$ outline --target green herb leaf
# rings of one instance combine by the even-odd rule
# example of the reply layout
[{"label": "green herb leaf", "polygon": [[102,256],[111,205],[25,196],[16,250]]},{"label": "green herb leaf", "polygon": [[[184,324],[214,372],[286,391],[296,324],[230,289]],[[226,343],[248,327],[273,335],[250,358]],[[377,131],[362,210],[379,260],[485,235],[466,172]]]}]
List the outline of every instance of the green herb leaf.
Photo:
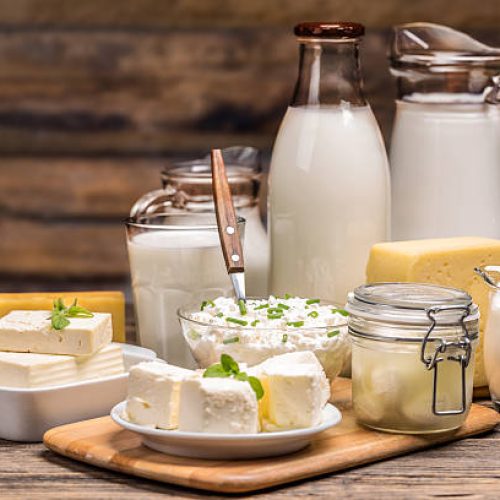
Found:
[{"label": "green herb leaf", "polygon": [[317,304],[320,303],[320,299],[308,299],[306,302],[307,305]]},{"label": "green herb leaf", "polygon": [[226,321],[228,322],[237,324],[242,326],[246,326],[248,325],[248,321],[243,320],[236,318],[230,317],[226,317]]},{"label": "green herb leaf", "polygon": [[308,313],[308,316],[313,318],[317,318],[319,315],[320,314],[316,311],[310,311],[312,312]]},{"label": "green herb leaf", "polygon": [[94,316],[88,309],[77,305],[77,301],[76,297],[70,307],[66,307],[62,298],[54,299],[53,306],[50,317],[52,329],[61,330],[67,327],[71,322],[67,319],[71,317],[80,318],[89,318]]},{"label": "green herb leaf", "polygon": [[56,311],[55,310],[52,314],[51,319],[51,324],[53,329],[58,330],[62,330],[70,324],[70,322],[63,313]]},{"label": "green herb leaf", "polygon": [[333,308],[331,312],[334,314],[338,313],[339,314],[346,317],[350,315],[349,314],[346,310],[338,308],[335,308],[334,310]]},{"label": "green herb leaf", "polygon": [[338,335],[341,332],[338,330],[333,330],[335,331],[331,331],[327,333],[327,337],[330,338],[331,338]]},{"label": "green herb leaf", "polygon": [[288,340],[288,334],[284,333],[282,337],[282,343],[286,343]]},{"label": "green herb leaf", "polygon": [[238,374],[240,370],[239,371],[239,366],[238,364],[230,355],[226,354],[222,354],[221,357],[221,364],[225,371],[232,374]]},{"label": "green herb leaf", "polygon": [[240,312],[241,315],[246,315],[247,313],[246,305],[244,300],[243,299],[239,299],[238,301],[238,305]]},{"label": "green herb leaf", "polygon": [[260,400],[264,395],[264,390],[262,385],[259,379],[253,376],[248,376],[248,381],[250,385],[254,391],[258,400]]},{"label": "green herb leaf", "polygon": [[239,337],[230,337],[232,338],[225,339],[223,340],[223,344],[228,345],[226,344],[236,343],[240,341]]},{"label": "green herb leaf", "polygon": [[73,317],[92,317],[94,316],[92,312],[85,308],[77,305],[77,299],[75,298],[73,303],[66,311],[66,316]]},{"label": "green herb leaf", "polygon": [[217,363],[212,365],[205,370],[203,374],[204,379],[205,378],[226,378],[230,376],[231,374],[225,370],[221,363]]},{"label": "green herb leaf", "polygon": [[248,381],[248,375],[244,372],[240,372],[235,375],[234,376],[235,379],[239,381]]}]

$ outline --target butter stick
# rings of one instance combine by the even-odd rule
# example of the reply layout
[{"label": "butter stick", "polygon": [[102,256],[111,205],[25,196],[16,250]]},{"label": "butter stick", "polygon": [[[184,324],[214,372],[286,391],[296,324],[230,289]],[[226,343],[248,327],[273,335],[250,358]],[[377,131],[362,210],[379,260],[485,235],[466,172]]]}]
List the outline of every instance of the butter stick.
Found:
[{"label": "butter stick", "polygon": [[72,292],[47,292],[25,293],[0,293],[0,318],[13,310],[52,310],[54,299],[61,298],[68,306],[76,298],[79,305],[88,309],[93,312],[102,313],[109,313],[112,315],[113,333],[113,340],[116,342],[125,342],[125,299],[123,293],[118,291],[91,291],[81,292],[76,291]]}]

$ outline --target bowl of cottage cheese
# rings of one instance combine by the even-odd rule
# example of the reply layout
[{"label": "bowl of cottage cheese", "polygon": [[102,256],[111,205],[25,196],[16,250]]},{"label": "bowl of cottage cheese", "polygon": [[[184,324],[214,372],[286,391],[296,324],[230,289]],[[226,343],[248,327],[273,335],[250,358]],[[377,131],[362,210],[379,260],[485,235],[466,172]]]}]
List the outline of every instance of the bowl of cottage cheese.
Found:
[{"label": "bowl of cottage cheese", "polygon": [[347,330],[347,312],[336,305],[318,299],[310,298],[292,297],[287,295],[285,297],[251,298],[244,302],[228,297],[221,297],[180,308],[178,314],[184,337],[188,344],[195,359],[202,369],[218,362],[222,353],[230,354],[237,362],[251,366],[256,365],[273,356],[292,352],[313,351],[323,367],[328,378],[332,380],[339,374],[350,352],[350,348]]}]

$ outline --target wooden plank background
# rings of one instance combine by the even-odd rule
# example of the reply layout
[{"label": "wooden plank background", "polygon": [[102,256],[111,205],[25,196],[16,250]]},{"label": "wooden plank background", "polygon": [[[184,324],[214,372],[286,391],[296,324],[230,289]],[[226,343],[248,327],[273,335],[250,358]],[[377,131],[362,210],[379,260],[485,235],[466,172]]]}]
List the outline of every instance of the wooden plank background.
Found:
[{"label": "wooden plank background", "polygon": [[357,1],[325,0],[294,1],[180,0],[173,2],[153,0],[0,0],[0,283],[14,289],[17,282],[27,279],[94,280],[123,280],[128,274],[122,222],[135,198],[160,184],[159,172],[166,159],[191,156],[215,146],[242,144],[258,146],[268,154],[296,77],[297,47],[290,28],[301,19],[350,19],[364,22],[368,29],[362,51],[366,93],[381,124],[385,139],[389,141],[395,88],[387,70],[386,52],[390,24],[412,20],[429,20],[462,27],[484,41],[500,45],[500,11],[498,0],[423,0],[416,2],[395,0]]}]

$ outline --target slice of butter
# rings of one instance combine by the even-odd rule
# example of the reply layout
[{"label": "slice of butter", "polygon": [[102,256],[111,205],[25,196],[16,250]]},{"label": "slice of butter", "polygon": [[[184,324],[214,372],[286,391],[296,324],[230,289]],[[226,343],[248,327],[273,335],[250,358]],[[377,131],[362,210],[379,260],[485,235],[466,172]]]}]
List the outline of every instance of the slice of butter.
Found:
[{"label": "slice of butter", "polygon": [[0,319],[0,351],[23,352],[54,354],[64,354],[77,356],[92,355],[112,341],[112,330],[111,315],[107,313],[95,313],[91,318],[69,318],[70,324],[62,330],[52,329],[49,311],[12,311]]},{"label": "slice of butter", "polygon": [[259,413],[262,429],[266,431],[273,431],[311,427],[321,424],[322,410],[330,396],[329,384],[323,368],[313,353],[307,352],[302,352],[275,356],[252,368],[251,372],[260,379],[264,389],[264,396],[259,402]]},{"label": "slice of butter", "polygon": [[129,420],[134,423],[156,427],[163,429],[175,429],[178,425],[179,403],[180,385],[183,380],[194,375],[193,371],[156,361],[140,363],[131,368],[129,375],[127,404],[126,411]]},{"label": "slice of butter", "polygon": [[118,291],[94,291],[76,292],[47,292],[25,293],[0,293],[0,317],[14,310],[52,310],[54,299],[62,298],[68,306],[76,298],[79,305],[88,309],[93,312],[108,313],[112,314],[113,332],[113,340],[117,342],[125,342],[125,299],[123,293]]},{"label": "slice of butter", "polygon": [[29,388],[39,388],[72,383],[124,373],[123,357],[121,347],[117,344],[112,344],[105,347],[92,356],[88,357],[79,357],[64,355],[56,355],[32,353],[0,352],[0,386],[6,387]]},{"label": "slice of butter", "polygon": [[259,428],[257,399],[255,393],[248,382],[227,378],[210,378],[192,377],[183,381],[180,394],[179,431],[224,434],[254,434],[258,432]]},{"label": "slice of butter", "polygon": [[483,357],[483,334],[489,311],[489,289],[474,272],[474,267],[488,265],[500,265],[500,240],[474,237],[435,239],[382,243],[372,247],[367,268],[367,282],[413,282],[432,283],[466,290],[480,309],[480,343],[476,353],[474,383],[476,387],[487,385]]}]

